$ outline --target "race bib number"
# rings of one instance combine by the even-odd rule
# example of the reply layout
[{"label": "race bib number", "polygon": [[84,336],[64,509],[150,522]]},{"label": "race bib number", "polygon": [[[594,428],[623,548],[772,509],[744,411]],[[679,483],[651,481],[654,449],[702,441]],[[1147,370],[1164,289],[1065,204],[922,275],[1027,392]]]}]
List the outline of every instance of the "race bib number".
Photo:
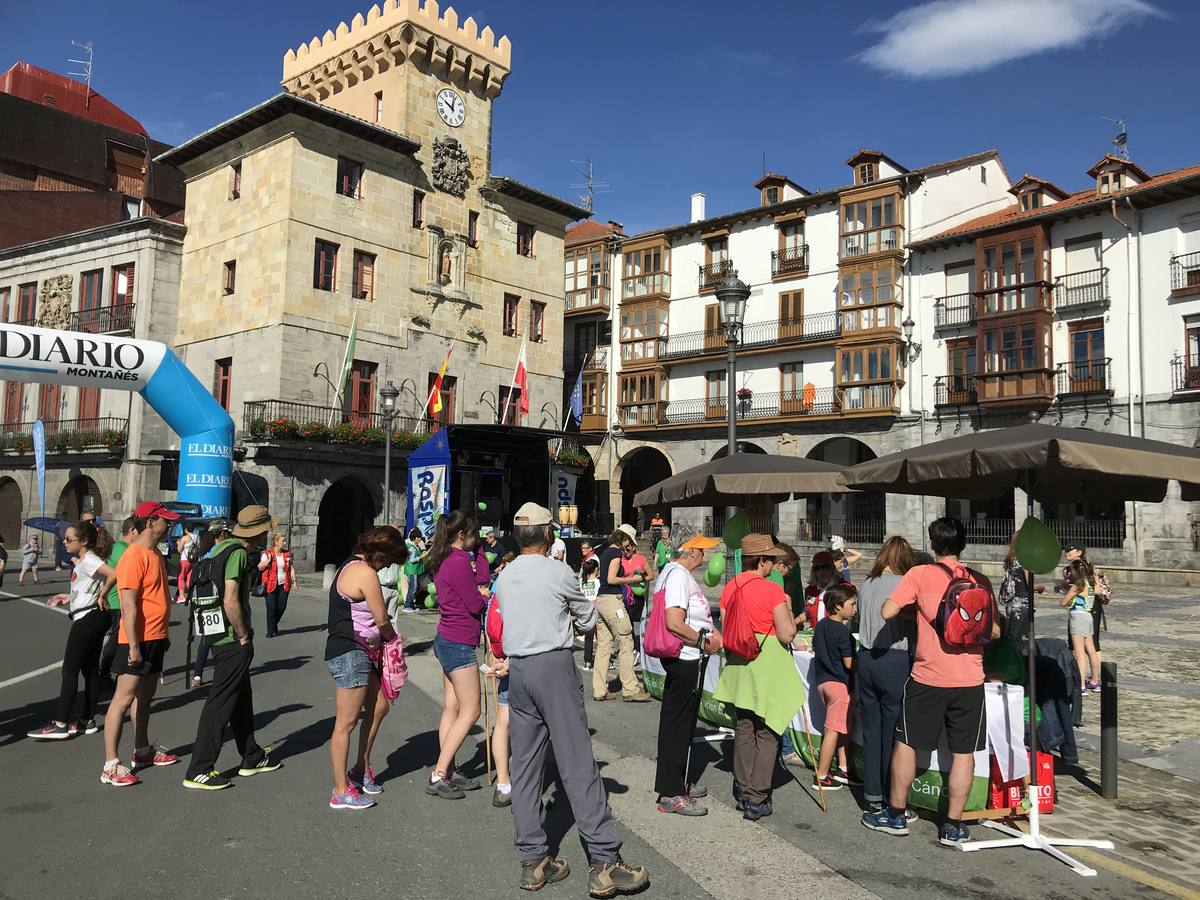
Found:
[{"label": "race bib number", "polygon": [[213,637],[222,635],[226,632],[227,628],[223,611],[219,609],[198,610],[196,614],[196,632],[205,637]]}]

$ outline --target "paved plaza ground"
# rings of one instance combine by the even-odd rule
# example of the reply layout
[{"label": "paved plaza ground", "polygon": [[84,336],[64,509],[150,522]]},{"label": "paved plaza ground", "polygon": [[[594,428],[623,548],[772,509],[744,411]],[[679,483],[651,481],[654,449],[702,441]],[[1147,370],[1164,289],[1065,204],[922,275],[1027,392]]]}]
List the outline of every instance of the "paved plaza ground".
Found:
[{"label": "paved plaza ground", "polygon": [[[509,812],[491,807],[487,790],[450,803],[425,796],[422,783],[436,754],[436,729],[441,701],[440,672],[429,648],[437,619],[431,613],[405,617],[412,678],[382,726],[375,765],[386,789],[377,808],[361,814],[332,812],[326,805],[330,784],[327,744],[333,717],[333,685],[323,665],[325,598],[311,586],[294,593],[280,638],[256,641],[254,683],[259,739],[286,762],[280,772],[244,780],[216,795],[182,789],[184,764],[144,772],[144,784],[125,790],[102,787],[97,778],[103,755],[100,734],[46,746],[23,736],[49,717],[68,620],[40,603],[63,584],[17,588],[11,577],[0,599],[0,761],[7,776],[0,791],[0,898],[114,897],[247,898],[394,896],[407,897],[520,897]],[[862,828],[855,796],[841,790],[823,814],[803,785],[808,771],[777,772],[776,814],[754,825],[731,808],[729,744],[699,748],[711,797],[709,817],[691,821],[655,812],[652,789],[658,705],[587,702],[596,751],[629,859],[650,867],[649,898],[825,897],[956,898],[1200,897],[1200,596],[1158,589],[1151,594],[1125,589],[1111,608],[1104,657],[1118,663],[1121,682],[1121,796],[1115,803],[1098,797],[1099,756],[1084,748],[1080,767],[1060,768],[1058,808],[1043,824],[1050,834],[1112,838],[1117,851],[1079,854],[1100,873],[1085,880],[1043,854],[1018,849],[965,854],[937,846],[935,823],[922,819],[907,838],[889,838]],[[156,699],[151,736],[186,756],[207,687],[189,691],[182,676],[184,630],[177,607],[167,678]],[[548,897],[586,896],[585,863],[565,801],[551,789],[550,832],[573,869],[570,879],[543,892]],[[1040,633],[1064,635],[1066,614],[1048,607],[1038,621]],[[1099,700],[1088,698],[1082,744],[1096,746]],[[470,737],[468,770],[483,770],[482,744]],[[236,770],[237,758],[230,740],[218,765]]]}]

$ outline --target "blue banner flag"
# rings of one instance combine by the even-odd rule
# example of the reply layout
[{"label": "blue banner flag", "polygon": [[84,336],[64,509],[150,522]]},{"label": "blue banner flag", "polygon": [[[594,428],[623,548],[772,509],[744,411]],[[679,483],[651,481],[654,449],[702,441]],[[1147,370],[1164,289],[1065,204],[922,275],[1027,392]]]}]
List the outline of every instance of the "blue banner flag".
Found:
[{"label": "blue banner flag", "polygon": [[407,528],[417,527],[427,539],[432,536],[437,518],[450,511],[450,472],[451,460],[446,430],[440,430],[414,451],[408,458],[408,479],[406,520]]},{"label": "blue banner flag", "polygon": [[582,383],[582,367],[574,387],[570,396],[570,408],[572,416],[577,424],[581,424],[583,412]]},{"label": "blue banner flag", "polygon": [[34,422],[32,430],[32,437],[35,460],[39,502],[39,515],[45,516],[45,453],[46,449],[45,442],[45,430],[43,421],[39,419]]}]

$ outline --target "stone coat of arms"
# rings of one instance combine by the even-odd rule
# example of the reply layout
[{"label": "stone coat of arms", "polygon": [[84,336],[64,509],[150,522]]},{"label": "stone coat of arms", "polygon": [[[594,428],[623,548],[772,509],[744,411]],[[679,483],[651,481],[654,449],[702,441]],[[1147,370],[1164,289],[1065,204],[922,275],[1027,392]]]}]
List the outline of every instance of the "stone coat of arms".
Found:
[{"label": "stone coat of arms", "polygon": [[455,137],[435,138],[433,145],[432,183],[439,190],[460,197],[464,197],[471,178],[469,155]]}]

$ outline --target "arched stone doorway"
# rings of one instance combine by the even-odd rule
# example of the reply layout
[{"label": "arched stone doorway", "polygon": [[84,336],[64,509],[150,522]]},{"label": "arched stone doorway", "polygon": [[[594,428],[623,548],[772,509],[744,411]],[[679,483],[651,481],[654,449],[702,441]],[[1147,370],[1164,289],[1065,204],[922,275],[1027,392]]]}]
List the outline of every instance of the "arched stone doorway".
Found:
[{"label": "arched stone doorway", "polygon": [[[637,493],[673,475],[669,459],[660,451],[651,447],[642,447],[632,451],[621,462],[620,484],[622,495],[621,520],[616,524],[627,523],[631,524],[640,531],[645,531],[654,510],[644,510],[644,522],[639,522],[639,511],[634,505],[633,500]],[[669,524],[670,509],[665,509],[661,511]]]},{"label": "arched stone doorway", "polygon": [[375,503],[368,490],[358,478],[344,477],[329,486],[322,497],[318,512],[318,523],[315,553],[315,570],[319,571],[327,564],[340,564],[349,556],[359,535],[372,526],[377,514]]},{"label": "arched stone doorway", "polygon": [[[751,531],[760,533],[777,534],[779,529],[778,522],[778,505],[769,503],[749,505],[744,510],[749,518]],[[711,534],[719,538],[724,530],[728,511],[726,507],[711,507]],[[753,442],[738,440],[737,445],[737,453],[767,455],[768,451]],[[724,444],[711,456],[714,461],[728,456],[728,447]]]},{"label": "arched stone doorway", "polygon": [[23,498],[20,487],[14,479],[7,477],[0,479],[0,535],[8,546],[19,548],[22,542]]},{"label": "arched stone doorway", "polygon": [[80,474],[68,481],[60,495],[57,507],[59,518],[69,522],[77,522],[84,512],[91,512],[98,516],[103,516],[104,511],[101,493],[95,481],[88,476]]},{"label": "arched stone doorway", "polygon": [[[825,541],[834,535],[840,535],[850,545],[865,543],[878,544],[884,540],[886,529],[885,496],[883,492],[865,491],[836,495],[826,495],[808,501],[808,512],[803,530],[810,534],[812,540]],[[876,458],[876,454],[865,443],[850,437],[837,437],[821,442],[807,454],[807,458],[848,466]]]}]

